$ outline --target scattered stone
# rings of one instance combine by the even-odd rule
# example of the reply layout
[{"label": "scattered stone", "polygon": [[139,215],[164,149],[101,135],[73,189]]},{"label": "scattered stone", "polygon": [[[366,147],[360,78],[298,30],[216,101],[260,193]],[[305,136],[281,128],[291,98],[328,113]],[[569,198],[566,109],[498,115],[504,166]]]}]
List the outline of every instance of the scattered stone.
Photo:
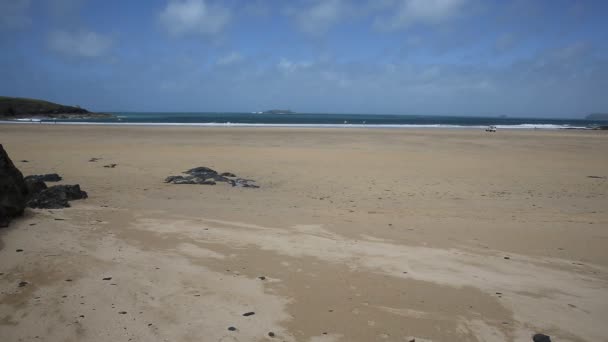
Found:
[{"label": "scattered stone", "polygon": [[124,311],[119,311],[118,313],[122,315],[126,314],[128,312]]},{"label": "scattered stone", "polygon": [[92,158],[88,161],[91,162],[96,162],[102,158]]},{"label": "scattered stone", "polygon": [[23,252],[23,249],[16,249],[16,252]]},{"label": "scattered stone", "polygon": [[265,276],[264,276],[257,277],[261,280],[265,280],[267,278]]},{"label": "scattered stone", "polygon": [[105,281],[110,280],[113,278],[111,277],[106,277],[102,279]]},{"label": "scattered stone", "polygon": [[225,172],[220,174],[215,170],[205,167],[198,167],[182,172],[188,176],[170,176],[165,179],[165,183],[178,184],[191,184],[210,185],[214,185],[218,182],[222,182],[227,183],[234,187],[258,188],[254,181],[249,179],[236,178],[235,174],[229,172]]},{"label": "scattered stone", "polygon": [[27,160],[21,160],[20,162],[26,163],[30,162]]},{"label": "scattered stone", "polygon": [[69,200],[83,199],[88,197],[87,193],[81,190],[79,184],[74,185],[56,185],[48,188],[42,191],[30,199],[27,203],[28,207],[46,209],[59,209],[67,207],[70,207]]},{"label": "scattered stone", "polygon": [[1,144],[0,145],[0,227],[7,227],[10,221],[14,218],[22,215],[24,210],[27,199],[27,189],[21,172],[16,168]]},{"label": "scattered stone", "polygon": [[540,334],[535,334],[532,338],[533,342],[551,342],[550,336],[544,334],[538,333]]},{"label": "scattered stone", "polygon": [[21,281],[18,285],[18,287],[23,287],[29,284],[28,283],[27,281]]},{"label": "scattered stone", "polygon": [[236,331],[237,329],[235,327],[231,326],[227,328],[229,329],[227,330],[232,331]]},{"label": "scattered stone", "polygon": [[275,333],[274,332],[270,332],[269,331],[268,336],[272,338],[275,337]]},{"label": "scattered stone", "polygon": [[507,256],[506,256],[504,257],[503,258],[503,259],[508,260],[511,258]]},{"label": "scattered stone", "polygon": [[23,179],[25,180],[30,179],[38,180],[46,182],[57,182],[62,180],[62,177],[60,176],[56,173],[50,173],[52,174],[33,175],[27,176]]},{"label": "scattered stone", "polygon": [[105,168],[114,168],[118,165],[114,163],[106,165],[102,166]]},{"label": "scattered stone", "polygon": [[72,279],[67,279],[64,281],[68,282],[72,282]]},{"label": "scattered stone", "polygon": [[606,177],[604,176],[596,176],[590,175],[592,176],[587,176],[588,178],[597,179],[606,179]]},{"label": "scattered stone", "polygon": [[246,317],[254,315],[256,313],[254,312],[247,312],[242,315]]}]

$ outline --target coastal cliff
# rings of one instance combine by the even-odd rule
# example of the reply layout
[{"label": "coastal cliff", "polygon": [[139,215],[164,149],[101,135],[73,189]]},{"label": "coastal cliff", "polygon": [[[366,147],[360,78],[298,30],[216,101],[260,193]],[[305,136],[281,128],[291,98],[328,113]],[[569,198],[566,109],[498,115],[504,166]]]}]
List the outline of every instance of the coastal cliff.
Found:
[{"label": "coastal cliff", "polygon": [[46,118],[55,118],[59,119],[76,118],[104,118],[111,117],[114,115],[101,113],[93,113],[83,108],[75,106],[68,106],[42,100],[25,98],[10,97],[0,96],[0,120],[4,120],[39,117]]}]

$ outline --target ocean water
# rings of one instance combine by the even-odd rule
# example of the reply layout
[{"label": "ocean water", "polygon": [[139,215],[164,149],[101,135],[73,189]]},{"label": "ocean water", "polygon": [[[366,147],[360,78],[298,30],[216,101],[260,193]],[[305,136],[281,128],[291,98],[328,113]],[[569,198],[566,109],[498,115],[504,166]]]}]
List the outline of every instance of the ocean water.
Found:
[{"label": "ocean water", "polygon": [[371,127],[394,128],[435,128],[484,128],[490,125],[494,125],[498,128],[527,129],[582,129],[604,124],[607,122],[579,119],[516,118],[502,117],[439,116],[407,115],[338,114],[265,114],[243,113],[191,113],[169,112],[115,112],[116,117],[109,119],[94,119],[38,120],[43,123],[84,124],[158,125],[218,126],[262,126],[295,127]]}]

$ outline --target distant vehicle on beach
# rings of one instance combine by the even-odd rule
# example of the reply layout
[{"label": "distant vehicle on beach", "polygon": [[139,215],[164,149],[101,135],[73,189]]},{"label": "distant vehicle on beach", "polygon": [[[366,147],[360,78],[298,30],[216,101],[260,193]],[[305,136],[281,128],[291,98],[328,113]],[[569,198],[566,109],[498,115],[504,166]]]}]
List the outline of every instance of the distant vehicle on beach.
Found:
[{"label": "distant vehicle on beach", "polygon": [[497,131],[496,126],[492,125],[488,126],[485,130],[487,132],[495,132]]}]

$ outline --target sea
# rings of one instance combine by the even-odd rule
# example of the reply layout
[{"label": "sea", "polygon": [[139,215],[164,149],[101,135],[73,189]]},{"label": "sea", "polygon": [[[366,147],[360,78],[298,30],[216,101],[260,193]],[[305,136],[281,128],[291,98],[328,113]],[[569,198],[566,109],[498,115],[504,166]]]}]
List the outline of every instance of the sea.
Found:
[{"label": "sea", "polygon": [[449,116],[413,115],[359,114],[323,114],[319,113],[309,114],[302,113],[292,114],[231,113],[204,112],[114,112],[115,118],[93,119],[20,119],[19,122],[24,122],[54,124],[85,124],[108,125],[146,125],[244,127],[315,127],[348,128],[352,127],[363,128],[485,128],[491,125],[499,129],[588,129],[598,126],[608,124],[606,121],[600,121],[580,119],[528,118],[506,117]]}]

